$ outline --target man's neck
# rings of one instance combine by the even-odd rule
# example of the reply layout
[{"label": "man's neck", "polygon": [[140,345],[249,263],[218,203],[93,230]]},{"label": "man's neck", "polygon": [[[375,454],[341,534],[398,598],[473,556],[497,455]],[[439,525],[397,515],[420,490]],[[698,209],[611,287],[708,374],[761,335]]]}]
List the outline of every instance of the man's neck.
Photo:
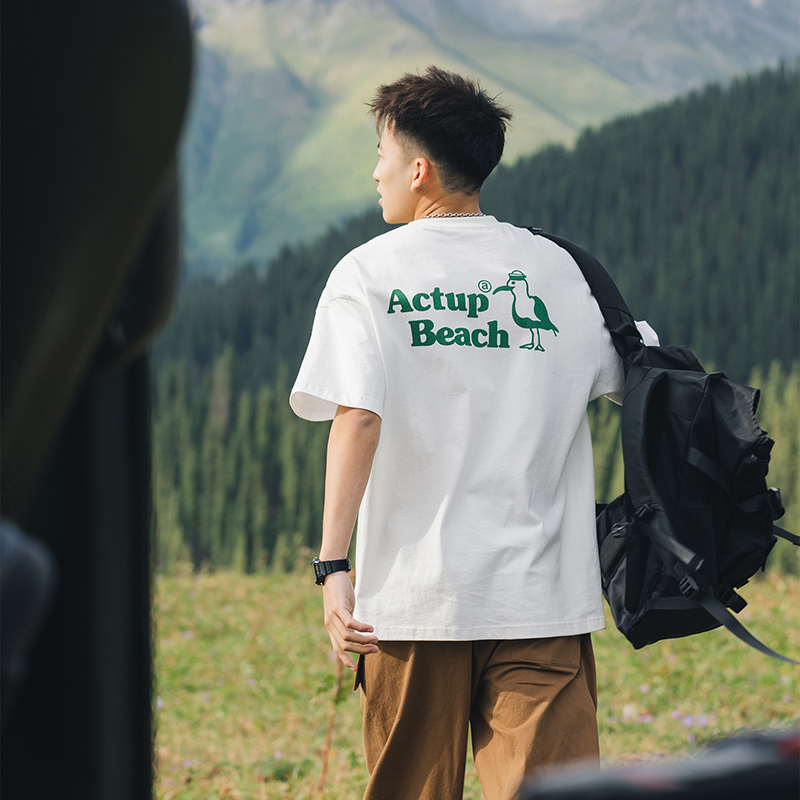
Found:
[{"label": "man's neck", "polygon": [[481,214],[479,203],[479,194],[472,195],[456,194],[445,195],[434,200],[424,199],[417,208],[414,219],[436,216],[453,215],[472,215],[476,216]]}]

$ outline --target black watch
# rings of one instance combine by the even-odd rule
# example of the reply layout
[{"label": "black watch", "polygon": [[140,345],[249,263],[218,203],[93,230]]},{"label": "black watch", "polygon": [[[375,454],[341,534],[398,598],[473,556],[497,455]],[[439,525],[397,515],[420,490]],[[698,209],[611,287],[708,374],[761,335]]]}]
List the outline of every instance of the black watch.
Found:
[{"label": "black watch", "polygon": [[340,571],[351,572],[351,563],[348,558],[335,560],[321,561],[315,557],[312,561],[312,566],[314,570],[316,585],[323,585],[325,577],[332,573]]}]

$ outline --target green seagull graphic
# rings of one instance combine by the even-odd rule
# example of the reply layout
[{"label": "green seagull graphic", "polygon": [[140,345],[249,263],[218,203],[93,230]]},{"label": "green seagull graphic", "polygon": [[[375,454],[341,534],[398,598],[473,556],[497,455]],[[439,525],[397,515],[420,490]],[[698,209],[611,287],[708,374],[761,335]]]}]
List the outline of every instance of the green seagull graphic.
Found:
[{"label": "green seagull graphic", "polygon": [[[515,323],[520,327],[531,331],[531,343],[521,345],[520,349],[532,349],[544,352],[540,338],[541,330],[551,330],[557,337],[558,329],[551,321],[545,303],[537,296],[531,295],[525,274],[518,270],[514,270],[510,273],[506,284],[495,289],[493,295],[502,290],[512,292],[512,316]],[[532,309],[533,317],[524,316],[519,313],[518,306],[524,311],[530,308],[532,299]]]}]

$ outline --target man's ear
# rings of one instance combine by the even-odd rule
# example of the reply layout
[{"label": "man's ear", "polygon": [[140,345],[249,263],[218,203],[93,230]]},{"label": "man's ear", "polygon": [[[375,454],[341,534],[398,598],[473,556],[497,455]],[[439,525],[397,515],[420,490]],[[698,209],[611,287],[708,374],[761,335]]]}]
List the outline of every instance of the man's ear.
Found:
[{"label": "man's ear", "polygon": [[417,157],[414,162],[414,172],[411,185],[411,191],[418,191],[425,188],[430,184],[431,180],[435,174],[435,168],[431,162],[426,158],[422,157]]}]

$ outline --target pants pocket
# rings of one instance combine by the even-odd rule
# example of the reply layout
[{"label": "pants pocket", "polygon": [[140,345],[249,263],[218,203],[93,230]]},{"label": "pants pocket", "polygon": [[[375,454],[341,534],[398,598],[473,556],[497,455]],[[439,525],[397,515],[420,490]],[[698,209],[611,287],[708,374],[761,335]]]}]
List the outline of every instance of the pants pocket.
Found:
[{"label": "pants pocket", "polygon": [[357,691],[361,687],[365,687],[365,679],[364,664],[365,656],[364,654],[360,654],[357,661],[357,665],[353,687],[353,691]]}]

